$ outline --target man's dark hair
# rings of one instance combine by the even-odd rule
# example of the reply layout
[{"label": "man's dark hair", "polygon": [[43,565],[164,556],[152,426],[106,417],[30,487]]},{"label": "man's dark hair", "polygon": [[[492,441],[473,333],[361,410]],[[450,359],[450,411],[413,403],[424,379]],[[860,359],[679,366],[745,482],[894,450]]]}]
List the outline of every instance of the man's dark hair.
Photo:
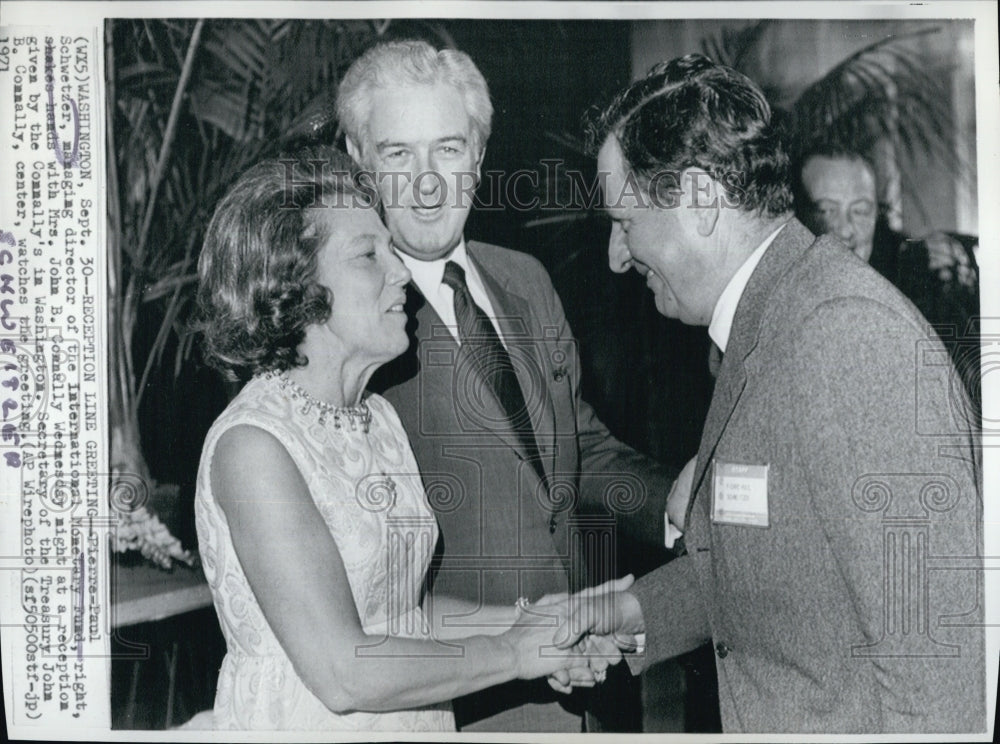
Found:
[{"label": "man's dark hair", "polygon": [[775,218],[788,212],[793,204],[789,181],[789,160],[771,116],[771,109],[762,91],[745,75],[698,54],[692,54],[655,65],[647,75],[617,96],[605,110],[592,118],[588,126],[588,140],[592,150],[599,148],[612,135],[617,138],[625,158],[642,185],[676,184],[675,179],[662,177],[664,173],[678,174],[690,166],[704,170],[727,191],[729,197],[741,210]]},{"label": "man's dark hair", "polygon": [[858,151],[846,146],[833,142],[826,142],[818,144],[814,144],[801,152],[792,163],[791,178],[795,209],[800,219],[807,214],[811,206],[811,200],[804,186],[802,179],[802,173],[807,163],[814,158],[818,157],[838,161],[844,161],[860,163],[867,168],[876,184],[878,183],[877,173],[874,165],[870,159]]}]

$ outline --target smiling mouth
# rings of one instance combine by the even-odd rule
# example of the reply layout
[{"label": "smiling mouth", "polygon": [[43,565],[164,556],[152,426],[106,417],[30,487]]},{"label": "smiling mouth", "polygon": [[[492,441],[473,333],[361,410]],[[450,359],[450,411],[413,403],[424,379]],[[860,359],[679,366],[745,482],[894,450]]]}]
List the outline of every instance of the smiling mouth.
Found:
[{"label": "smiling mouth", "polygon": [[413,206],[411,209],[418,219],[431,219],[436,217],[444,210],[444,203],[433,206]]},{"label": "smiling mouth", "polygon": [[404,304],[401,302],[391,306],[386,312],[389,313],[404,313]]}]

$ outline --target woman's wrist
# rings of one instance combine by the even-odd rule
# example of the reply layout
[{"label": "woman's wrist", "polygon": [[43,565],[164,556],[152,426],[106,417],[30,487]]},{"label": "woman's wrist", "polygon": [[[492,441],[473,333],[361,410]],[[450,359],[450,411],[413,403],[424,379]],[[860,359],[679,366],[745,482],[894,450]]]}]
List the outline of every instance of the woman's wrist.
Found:
[{"label": "woman's wrist", "polygon": [[510,671],[513,679],[520,679],[522,674],[520,647],[519,641],[522,636],[513,624],[503,633],[488,639],[498,645],[498,656],[502,668]]},{"label": "woman's wrist", "polygon": [[531,603],[527,597],[521,596],[515,602],[512,608],[512,616],[511,625],[515,624],[526,614],[530,611]]},{"label": "woman's wrist", "polygon": [[530,602],[525,598],[521,597],[514,604],[508,605],[493,605],[490,609],[490,626],[501,629],[488,634],[494,635],[505,632],[515,625],[530,606]]},{"label": "woman's wrist", "polygon": [[515,679],[524,679],[524,669],[522,665],[522,647],[525,637],[525,627],[517,624],[523,617],[530,612],[531,603],[527,598],[521,595],[512,606],[503,607],[504,616],[508,620],[507,629],[499,637],[504,644],[510,664],[509,668],[513,670]]}]

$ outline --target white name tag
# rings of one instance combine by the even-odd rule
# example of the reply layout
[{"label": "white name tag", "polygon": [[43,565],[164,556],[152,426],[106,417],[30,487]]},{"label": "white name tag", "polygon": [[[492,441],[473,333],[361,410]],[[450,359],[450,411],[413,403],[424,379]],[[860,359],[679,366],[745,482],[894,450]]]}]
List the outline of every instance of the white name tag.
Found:
[{"label": "white name tag", "polygon": [[713,485],[712,518],[714,523],[765,527],[769,527],[768,498],[768,465],[746,465],[725,463],[713,459]]}]

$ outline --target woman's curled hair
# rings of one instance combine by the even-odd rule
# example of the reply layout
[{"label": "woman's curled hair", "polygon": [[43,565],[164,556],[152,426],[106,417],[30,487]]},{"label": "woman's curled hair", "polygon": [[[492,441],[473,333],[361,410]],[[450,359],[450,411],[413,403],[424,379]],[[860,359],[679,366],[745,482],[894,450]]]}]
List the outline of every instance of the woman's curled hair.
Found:
[{"label": "woman's curled hair", "polygon": [[281,371],[307,363],[297,350],[308,326],[327,320],[333,301],[330,291],[317,282],[317,253],[328,237],[327,220],[336,217],[336,210],[354,207],[377,208],[377,196],[373,185],[360,182],[356,164],[348,155],[333,147],[314,146],[261,162],[241,175],[218,204],[207,229],[199,261],[198,311],[194,329],[202,334],[205,360],[231,380],[244,379],[265,371]]}]

